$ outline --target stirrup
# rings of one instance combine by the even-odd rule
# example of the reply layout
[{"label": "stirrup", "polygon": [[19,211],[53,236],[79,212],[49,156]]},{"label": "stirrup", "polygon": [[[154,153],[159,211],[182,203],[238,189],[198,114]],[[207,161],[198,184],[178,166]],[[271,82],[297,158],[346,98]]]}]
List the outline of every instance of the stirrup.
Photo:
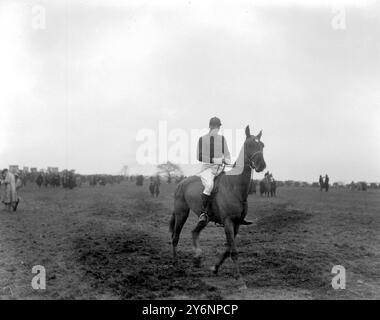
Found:
[{"label": "stirrup", "polygon": [[203,221],[208,222],[209,218],[208,214],[204,212],[202,213],[201,213],[198,220],[201,221]]}]

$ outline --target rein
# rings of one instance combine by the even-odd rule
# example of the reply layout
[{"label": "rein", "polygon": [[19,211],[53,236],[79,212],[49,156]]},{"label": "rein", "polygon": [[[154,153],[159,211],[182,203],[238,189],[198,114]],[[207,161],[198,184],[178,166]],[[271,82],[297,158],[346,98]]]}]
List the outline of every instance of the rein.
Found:
[{"label": "rein", "polygon": [[[251,164],[255,162],[253,161],[254,157],[258,154],[263,154],[263,151],[262,150],[258,150],[260,151],[256,151],[251,157],[248,157],[248,162],[245,162],[245,164],[247,164],[252,168],[250,169],[255,169],[255,167]],[[233,164],[229,164],[223,163],[223,166],[226,167],[230,167],[235,168],[236,166],[236,162]],[[224,168],[223,169],[224,171]]]}]

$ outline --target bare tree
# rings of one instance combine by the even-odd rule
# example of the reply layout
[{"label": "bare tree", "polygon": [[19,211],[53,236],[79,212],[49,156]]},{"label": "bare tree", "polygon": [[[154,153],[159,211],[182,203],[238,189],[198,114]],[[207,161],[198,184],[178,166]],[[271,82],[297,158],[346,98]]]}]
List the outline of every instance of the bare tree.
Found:
[{"label": "bare tree", "polygon": [[171,183],[174,177],[182,176],[184,174],[183,173],[179,165],[173,163],[169,161],[169,162],[161,164],[160,163],[157,167],[158,171],[159,174],[164,176],[167,178],[167,182],[170,183]]}]

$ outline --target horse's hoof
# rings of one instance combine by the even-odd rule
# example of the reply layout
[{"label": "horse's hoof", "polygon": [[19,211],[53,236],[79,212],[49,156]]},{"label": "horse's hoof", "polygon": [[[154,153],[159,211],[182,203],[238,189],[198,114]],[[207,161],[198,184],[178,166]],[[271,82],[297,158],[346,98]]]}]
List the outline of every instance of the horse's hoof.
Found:
[{"label": "horse's hoof", "polygon": [[242,291],[246,291],[248,289],[245,283],[239,287],[239,290]]},{"label": "horse's hoof", "polygon": [[243,282],[243,283],[240,287],[239,285],[239,290],[242,291],[248,290],[248,288],[244,281]]}]

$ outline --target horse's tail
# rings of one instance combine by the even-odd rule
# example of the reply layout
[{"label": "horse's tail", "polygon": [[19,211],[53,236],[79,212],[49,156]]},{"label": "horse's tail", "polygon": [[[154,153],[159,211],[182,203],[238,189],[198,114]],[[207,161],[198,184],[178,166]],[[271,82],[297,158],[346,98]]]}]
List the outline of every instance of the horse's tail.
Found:
[{"label": "horse's tail", "polygon": [[[183,200],[184,198],[183,181],[181,181],[178,185],[175,191],[174,196],[174,201]],[[174,209],[169,225],[169,230],[172,234],[173,233],[176,219],[176,213]]]}]

